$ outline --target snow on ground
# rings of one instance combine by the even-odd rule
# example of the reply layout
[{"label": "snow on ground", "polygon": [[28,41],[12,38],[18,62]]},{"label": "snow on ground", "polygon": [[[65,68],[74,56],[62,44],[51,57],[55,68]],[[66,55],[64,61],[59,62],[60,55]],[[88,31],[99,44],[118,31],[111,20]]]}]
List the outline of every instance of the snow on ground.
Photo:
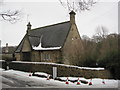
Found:
[{"label": "snow on ground", "polygon": [[[49,88],[47,87],[51,88],[49,87],[54,88],[65,88],[66,86],[66,89],[69,85],[69,87],[73,87],[72,84],[66,85],[65,82],[61,82],[56,80],[50,79],[52,80],[46,80],[46,78],[42,78],[33,76],[30,76],[28,75],[32,73],[29,73],[20,71],[12,70],[8,70],[6,71],[2,71],[3,76],[4,75],[8,75],[12,77],[14,77],[14,79],[18,79],[22,81],[24,81],[30,84],[28,85],[34,87],[38,87],[42,88],[40,87]],[[6,81],[4,82],[10,83],[14,83],[8,79],[4,79],[6,78],[2,79]]]},{"label": "snow on ground", "polygon": [[3,61],[4,62],[6,60],[0,60],[2,62]]},{"label": "snow on ground", "polygon": [[42,75],[47,77],[49,75],[47,73],[39,72],[35,72],[35,74]]},{"label": "snow on ground", "polygon": [[[90,79],[86,79],[82,77],[79,78],[81,80],[88,81],[88,83],[91,81],[93,85],[91,86],[90,86],[87,84],[81,83],[81,87],[85,88],[84,87],[88,88],[86,87],[91,88],[118,88],[118,80],[111,79],[107,79],[93,78],[92,80]],[[78,78],[79,77],[68,77],[69,80],[77,80]],[[66,80],[66,77],[59,77],[63,80]],[[104,80],[105,84],[102,83]],[[76,81],[75,85],[77,83]]]},{"label": "snow on ground", "polygon": [[[18,86],[29,87],[33,87],[37,88],[35,87],[42,88],[118,88],[118,80],[106,79],[104,80],[105,82],[105,84],[102,83],[103,80],[102,79],[98,78],[93,78],[92,80],[92,84],[94,85],[88,86],[90,85],[81,83],[80,85],[76,85],[77,83],[76,81],[75,83],[69,82],[69,84],[65,84],[65,82],[60,81],[51,79],[49,80],[45,79],[47,78],[43,78],[35,76],[30,76],[28,75],[32,73],[30,73],[21,71],[13,70],[7,70],[5,71],[4,69],[0,69],[1,72],[2,70],[2,77],[3,75],[2,79],[4,83],[2,84],[5,86],[7,86],[7,84],[5,85],[3,84],[7,82],[8,83],[14,84],[15,83],[11,80],[17,80],[18,83],[18,80],[20,84],[20,82],[27,85],[20,85]],[[74,80],[78,79],[78,77],[68,77],[69,80]],[[85,79],[84,77],[80,77],[80,80],[85,80],[89,82],[90,82],[90,79]],[[47,75],[46,73],[40,72],[36,72],[38,73],[36,74]],[[61,79],[65,80],[68,78],[66,77],[60,77]],[[13,85],[11,86],[16,86],[14,85]],[[8,79],[11,78],[13,79]],[[17,84],[16,87],[18,84],[17,82]],[[10,77],[8,78],[6,77]]]}]

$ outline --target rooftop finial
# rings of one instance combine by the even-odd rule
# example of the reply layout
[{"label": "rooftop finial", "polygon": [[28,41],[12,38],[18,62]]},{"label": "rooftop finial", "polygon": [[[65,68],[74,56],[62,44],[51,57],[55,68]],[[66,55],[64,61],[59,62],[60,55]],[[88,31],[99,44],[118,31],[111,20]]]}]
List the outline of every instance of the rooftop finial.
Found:
[{"label": "rooftop finial", "polygon": [[31,29],[32,24],[31,26],[30,22],[28,22],[27,26],[27,30],[30,29]]}]

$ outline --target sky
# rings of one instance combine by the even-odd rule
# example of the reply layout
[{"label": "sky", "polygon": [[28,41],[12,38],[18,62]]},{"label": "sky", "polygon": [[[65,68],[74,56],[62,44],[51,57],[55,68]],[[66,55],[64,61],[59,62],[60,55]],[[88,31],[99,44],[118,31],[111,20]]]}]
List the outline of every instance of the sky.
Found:
[{"label": "sky", "polygon": [[[8,45],[11,46],[15,46],[19,44],[23,37],[26,33],[27,26],[26,26],[29,21],[30,21],[32,25],[32,29],[35,28],[44,26],[58,23],[71,20],[70,19],[69,15],[69,11],[62,6],[59,1],[60,0],[25,0],[27,1],[21,0],[4,0],[4,3],[2,3],[2,7],[1,6],[0,9],[2,8],[2,9],[3,11],[8,10],[20,10],[21,12],[21,19],[17,22],[12,24],[6,21],[0,20],[0,38],[2,41],[2,46],[5,46],[6,43],[10,44]],[[100,26],[102,26],[106,27],[109,33],[118,33],[118,1],[120,0],[106,0],[106,2],[103,0],[98,0],[98,1],[94,6],[93,5],[89,11],[84,11],[80,13],[76,13],[75,20],[76,18],[76,23],[81,37],[84,35],[91,37],[96,34],[96,28]]]}]

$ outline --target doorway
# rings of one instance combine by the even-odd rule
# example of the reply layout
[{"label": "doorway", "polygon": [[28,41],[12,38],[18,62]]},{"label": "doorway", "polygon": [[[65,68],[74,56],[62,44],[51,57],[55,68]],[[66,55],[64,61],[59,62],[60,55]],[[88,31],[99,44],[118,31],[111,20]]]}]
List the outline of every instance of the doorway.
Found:
[{"label": "doorway", "polygon": [[23,55],[22,60],[25,61],[31,61],[31,53],[29,52],[23,52],[22,57]]}]

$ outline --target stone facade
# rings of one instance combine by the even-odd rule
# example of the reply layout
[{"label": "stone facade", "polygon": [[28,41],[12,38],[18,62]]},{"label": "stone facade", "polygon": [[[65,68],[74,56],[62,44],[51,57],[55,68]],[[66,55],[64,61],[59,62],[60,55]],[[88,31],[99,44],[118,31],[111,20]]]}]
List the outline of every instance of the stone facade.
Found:
[{"label": "stone facade", "polygon": [[37,50],[39,51],[32,50],[27,40],[28,39],[26,39],[23,45],[23,47],[21,53],[15,53],[15,57],[17,61],[22,61],[20,60],[25,61],[32,61],[39,62],[40,61],[45,62],[43,61],[50,62],[61,62],[59,61],[61,57],[60,51],[61,52],[60,50],[49,50],[51,51],[47,50],[49,51],[43,51],[45,50],[41,51]]},{"label": "stone facade", "polygon": [[54,51],[32,51],[31,57],[32,55],[31,59],[32,57],[32,61],[34,61],[37,62],[35,61],[40,62],[59,62],[59,61],[61,57],[60,55],[60,51],[58,50]]},{"label": "stone facade", "polygon": [[61,60],[61,51],[57,50],[55,51],[37,51],[25,52],[19,53],[15,53],[15,57],[17,61],[23,60],[21,61],[27,61],[40,62],[60,62]]}]

